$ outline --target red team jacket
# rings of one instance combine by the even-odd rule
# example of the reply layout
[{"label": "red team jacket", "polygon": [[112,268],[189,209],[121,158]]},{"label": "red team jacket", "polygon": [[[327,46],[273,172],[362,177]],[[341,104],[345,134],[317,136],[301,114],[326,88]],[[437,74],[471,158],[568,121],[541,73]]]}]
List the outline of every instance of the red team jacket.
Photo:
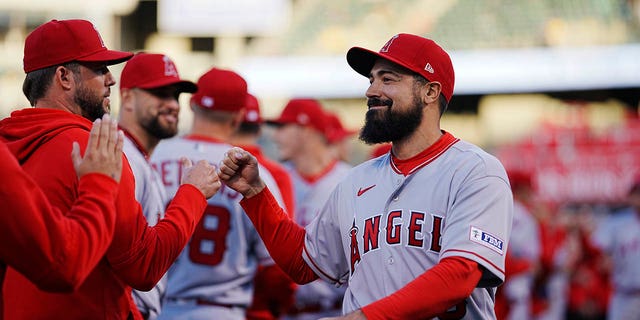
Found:
[{"label": "red team jacket", "polygon": [[[190,237],[206,206],[206,200],[198,189],[190,185],[182,186],[167,209],[165,218],[153,227],[149,227],[134,194],[134,177],[128,164],[124,166],[116,200],[116,218],[114,236],[103,258],[77,290],[71,293],[50,293],[40,290],[24,276],[9,267],[4,280],[4,317],[10,319],[125,319],[132,313],[139,317],[131,298],[131,289],[148,290],[154,286],[178,256]],[[0,121],[0,137],[22,164],[24,169],[41,188],[52,205],[64,212],[68,211],[79,192],[78,182],[70,156],[72,141],[79,141],[82,150],[86,147],[91,122],[79,116],[66,111],[42,108],[31,108],[13,112],[10,117]],[[67,241],[60,241],[54,245],[69,245]],[[26,252],[23,258],[32,259]]]},{"label": "red team jacket", "polygon": [[[80,179],[78,186],[79,199],[65,216],[58,208],[52,207],[34,181],[25,173],[4,143],[0,143],[0,175],[2,179],[0,186],[0,206],[4,212],[0,216],[0,262],[0,285],[3,283],[6,263],[45,290],[70,290],[78,287],[101,259],[113,237],[115,222],[115,210],[114,199],[116,198],[117,182],[104,174],[87,174]],[[0,311],[4,308],[0,300]]]}]

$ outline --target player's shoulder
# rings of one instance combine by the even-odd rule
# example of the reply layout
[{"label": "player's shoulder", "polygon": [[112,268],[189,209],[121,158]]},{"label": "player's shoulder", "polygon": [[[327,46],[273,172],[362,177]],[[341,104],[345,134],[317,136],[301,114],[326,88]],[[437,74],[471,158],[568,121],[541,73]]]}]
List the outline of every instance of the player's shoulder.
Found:
[{"label": "player's shoulder", "polygon": [[456,163],[457,163],[474,167],[478,171],[482,172],[487,175],[500,177],[506,179],[506,171],[504,167],[497,157],[491,154],[480,147],[472,143],[462,140],[460,140],[450,148],[456,153],[454,155],[457,159]]}]

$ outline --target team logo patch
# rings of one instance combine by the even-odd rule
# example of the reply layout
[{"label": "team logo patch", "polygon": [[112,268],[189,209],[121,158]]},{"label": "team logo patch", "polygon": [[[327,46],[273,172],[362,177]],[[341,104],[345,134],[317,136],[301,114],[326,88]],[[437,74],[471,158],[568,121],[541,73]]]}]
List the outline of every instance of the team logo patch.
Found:
[{"label": "team logo patch", "polygon": [[474,242],[478,243],[492,250],[497,252],[501,255],[505,254],[504,253],[504,241],[497,237],[489,233],[478,228],[472,226],[470,230],[470,240]]}]

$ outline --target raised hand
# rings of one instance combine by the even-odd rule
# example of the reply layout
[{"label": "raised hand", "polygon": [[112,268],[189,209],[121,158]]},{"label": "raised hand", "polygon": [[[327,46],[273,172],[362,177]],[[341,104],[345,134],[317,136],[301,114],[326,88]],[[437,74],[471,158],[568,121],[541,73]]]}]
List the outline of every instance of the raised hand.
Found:
[{"label": "raised hand", "polygon": [[183,168],[183,173],[181,179],[181,184],[191,184],[200,190],[207,199],[212,197],[221,187],[221,183],[214,166],[210,165],[207,161],[203,160],[198,161],[194,166],[190,160],[186,158],[182,158],[181,161]]},{"label": "raised hand", "polygon": [[238,147],[233,147],[226,152],[224,157],[219,166],[218,174],[221,180],[229,187],[242,194],[245,198],[249,198],[259,193],[266,187],[259,175],[258,163],[256,158],[248,152]]},{"label": "raised hand", "polygon": [[118,130],[116,121],[111,119],[109,115],[105,114],[102,119],[96,119],[93,123],[84,157],[81,156],[80,148],[77,142],[73,142],[71,155],[74,167],[78,177],[82,176],[89,173],[101,173],[111,177],[119,183],[122,169],[122,152],[124,141],[124,134]]}]

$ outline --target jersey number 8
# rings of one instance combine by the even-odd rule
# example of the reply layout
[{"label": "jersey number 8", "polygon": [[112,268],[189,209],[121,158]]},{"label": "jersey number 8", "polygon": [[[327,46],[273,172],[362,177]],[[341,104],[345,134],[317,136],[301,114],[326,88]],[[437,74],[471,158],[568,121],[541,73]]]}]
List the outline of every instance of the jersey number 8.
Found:
[{"label": "jersey number 8", "polygon": [[224,253],[227,247],[226,239],[230,228],[230,213],[226,208],[217,206],[208,206],[194,231],[189,248],[189,258],[194,263],[213,266],[218,264],[222,261]]}]

